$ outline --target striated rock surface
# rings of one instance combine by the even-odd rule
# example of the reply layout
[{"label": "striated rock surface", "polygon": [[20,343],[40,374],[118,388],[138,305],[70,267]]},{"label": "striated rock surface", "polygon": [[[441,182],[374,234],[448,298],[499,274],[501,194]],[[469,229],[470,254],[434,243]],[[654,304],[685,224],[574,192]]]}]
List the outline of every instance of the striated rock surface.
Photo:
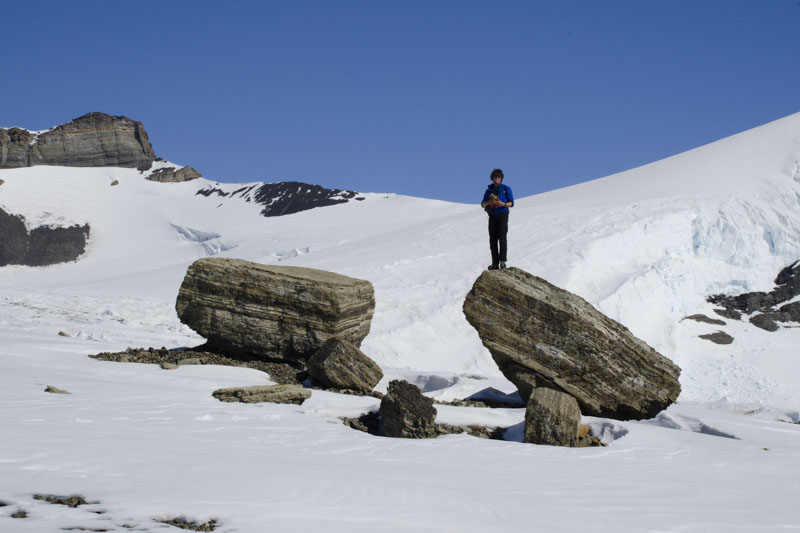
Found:
[{"label": "striated rock surface", "polygon": [[15,168],[39,165],[52,165],[82,167],[93,167],[114,166],[146,170],[150,168],[156,157],[149,141],[147,133],[141,123],[124,116],[111,116],[103,113],[93,112],[42,133],[35,133],[19,128],[0,129],[0,168]]},{"label": "striated rock surface", "polygon": [[383,436],[399,438],[433,438],[441,434],[435,422],[437,412],[433,405],[433,399],[424,396],[418,387],[403,380],[395,380],[389,383],[386,396],[382,400],[380,406],[381,428],[380,432]]},{"label": "striated rock surface", "polygon": [[218,389],[211,394],[220,401],[227,402],[256,403],[268,402],[300,405],[307,399],[311,397],[311,391],[299,385],[281,384],[276,385]]},{"label": "striated rock surface", "polygon": [[553,389],[543,388],[537,388],[532,391],[526,410],[525,427],[523,441],[528,443],[558,446],[573,447],[578,444],[581,413],[577,401],[570,395]]},{"label": "striated rock surface", "polygon": [[308,362],[308,373],[313,380],[324,387],[336,389],[345,389],[367,394],[372,391],[383,376],[381,369],[376,363],[355,346],[348,342],[337,338],[332,338],[325,342],[320,349],[315,352]]},{"label": "striated rock surface", "polygon": [[517,386],[526,401],[535,387],[542,386],[562,391],[575,397],[583,414],[621,419],[651,418],[675,401],[680,392],[678,367],[632,334],[624,326],[602,314],[581,298],[517,268],[486,271],[476,280],[463,305],[463,311],[505,376]]},{"label": "striated rock surface", "polygon": [[297,267],[263,265],[238,259],[204,258],[193,263],[188,269],[177,298],[176,309],[181,320],[208,340],[207,348],[217,353],[251,355],[269,359],[305,362],[330,338],[340,338],[358,347],[369,332],[375,305],[373,286],[370,282],[320,270]]},{"label": "striated rock surface", "polygon": [[202,175],[198,171],[191,167],[187,166],[178,169],[169,167],[162,168],[155,171],[145,178],[147,180],[165,183],[173,183],[193,180],[198,178],[202,178]]}]

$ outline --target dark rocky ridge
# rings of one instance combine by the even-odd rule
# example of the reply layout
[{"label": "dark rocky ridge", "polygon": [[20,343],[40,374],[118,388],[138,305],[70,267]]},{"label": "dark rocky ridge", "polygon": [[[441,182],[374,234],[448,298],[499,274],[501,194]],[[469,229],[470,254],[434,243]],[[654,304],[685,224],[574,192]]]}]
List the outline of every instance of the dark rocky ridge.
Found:
[{"label": "dark rocky ridge", "polygon": [[137,169],[143,171],[149,169],[156,157],[142,123],[123,116],[113,116],[97,112],[93,112],[39,134],[20,128],[0,128],[0,169],[18,168],[40,165],[52,165],[78,167],[96,167],[113,166]]},{"label": "dark rocky ridge", "polygon": [[329,189],[316,185],[292,181],[247,186],[229,193],[215,187],[202,189],[195,194],[209,197],[213,195],[226,198],[241,198],[264,206],[260,214],[266,217],[271,217],[292,214],[314,208],[345,203],[352,199],[363,200],[356,191]]},{"label": "dark rocky ridge", "polygon": [[750,322],[759,327],[768,331],[776,331],[779,327],[776,322],[800,322],[800,302],[786,303],[800,295],[800,260],[782,269],[774,281],[776,286],[771,292],[751,292],[733,296],[719,294],[708,297],[707,301],[723,308],[714,311],[719,315],[732,319],[739,319],[742,314],[760,313],[751,317]]},{"label": "dark rocky ridge", "polygon": [[75,225],[68,227],[57,227],[41,226],[28,231],[25,225],[23,217],[9,214],[0,208],[0,266],[10,265],[45,266],[75,260],[84,253],[90,230],[88,225]]}]

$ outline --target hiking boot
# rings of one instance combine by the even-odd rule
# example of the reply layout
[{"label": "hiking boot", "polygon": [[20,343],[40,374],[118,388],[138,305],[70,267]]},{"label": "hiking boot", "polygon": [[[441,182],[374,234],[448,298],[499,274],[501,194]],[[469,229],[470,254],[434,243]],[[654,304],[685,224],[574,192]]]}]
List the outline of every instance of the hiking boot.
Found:
[{"label": "hiking boot", "polygon": [[495,265],[493,264],[488,267],[488,270],[496,270],[500,268],[498,265]]},{"label": "hiking boot", "polygon": [[507,268],[506,262],[505,261],[501,261],[499,264],[499,269],[503,269]]}]

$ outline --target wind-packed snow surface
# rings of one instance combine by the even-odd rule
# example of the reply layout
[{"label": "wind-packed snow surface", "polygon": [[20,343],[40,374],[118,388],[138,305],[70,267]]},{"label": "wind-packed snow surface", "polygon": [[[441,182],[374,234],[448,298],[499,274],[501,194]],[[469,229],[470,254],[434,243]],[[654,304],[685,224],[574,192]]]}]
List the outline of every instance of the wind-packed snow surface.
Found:
[{"label": "wind-packed snow surface", "polygon": [[[510,219],[510,263],[580,295],[682,367],[680,401],[651,421],[630,422],[585,418],[606,448],[566,449],[520,443],[524,410],[438,406],[438,422],[510,427],[503,442],[458,435],[423,441],[380,438],[346,428],[338,418],[377,409],[378,400],[317,391],[303,406],[223,404],[210,395],[217,388],[271,383],[269,376],[253,369],[187,365],[168,372],[156,366],[96,361],[87,355],[133,347],[176,347],[200,345],[204,340],[178,321],[173,305],[187,266],[197,258],[211,255],[326,269],[373,282],[377,304],[371,331],[361,348],[384,369],[383,391],[391,379],[406,378],[438,400],[461,398],[490,387],[514,393],[461,313],[464,296],[489,261],[485,215],[479,207],[385,194],[365,194],[365,200],[270,219],[258,215],[261,207],[238,198],[205,197],[195,192],[211,185],[231,192],[243,186],[202,181],[168,184],[146,181],[135,169],[38,167],[0,171],[0,208],[25,218],[28,226],[91,224],[88,251],[76,262],[42,268],[0,267],[0,506],[0,532],[41,532],[77,528],[111,531],[178,531],[160,520],[216,521],[216,531],[539,531],[768,532],[800,529],[796,503],[800,494],[800,329],[788,326],[770,334],[743,320],[716,326],[681,319],[697,312],[718,319],[704,299],[710,294],[770,290],[777,272],[800,258],[800,113],[687,153],[621,174],[517,201]],[[33,494],[81,495],[94,504],[71,508],[34,499]],[[731,345],[717,345],[697,337],[721,329],[735,338]],[[44,393],[48,384],[71,392],[67,395]],[[509,185],[536,177],[508,176]],[[11,518],[22,509],[28,518]]]}]

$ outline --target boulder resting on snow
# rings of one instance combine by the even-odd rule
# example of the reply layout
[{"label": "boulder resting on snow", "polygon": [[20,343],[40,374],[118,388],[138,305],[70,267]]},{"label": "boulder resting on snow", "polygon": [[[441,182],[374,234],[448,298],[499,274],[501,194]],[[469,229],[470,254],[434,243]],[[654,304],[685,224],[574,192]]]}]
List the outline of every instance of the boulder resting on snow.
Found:
[{"label": "boulder resting on snow", "polygon": [[190,265],[179,291],[176,306],[179,319],[208,340],[207,350],[232,355],[255,356],[270,360],[282,360],[304,363],[330,338],[340,338],[358,347],[369,332],[375,305],[373,286],[370,282],[316,269],[265,265],[237,259],[219,258],[203,258]]},{"label": "boulder resting on snow", "polygon": [[680,392],[679,367],[632,334],[627,328],[599,312],[585,300],[517,268],[486,271],[476,280],[463,305],[463,310],[468,321],[475,328],[503,374],[517,386],[523,398],[528,400],[534,388],[541,386],[565,392],[575,398],[584,414],[620,419],[651,418],[674,402]]},{"label": "boulder resting on snow", "polygon": [[383,436],[401,438],[432,438],[438,436],[440,433],[435,421],[437,412],[433,404],[433,400],[423,395],[418,387],[403,380],[393,380],[389,384],[386,396],[382,400],[380,406],[381,427],[380,432]]}]

